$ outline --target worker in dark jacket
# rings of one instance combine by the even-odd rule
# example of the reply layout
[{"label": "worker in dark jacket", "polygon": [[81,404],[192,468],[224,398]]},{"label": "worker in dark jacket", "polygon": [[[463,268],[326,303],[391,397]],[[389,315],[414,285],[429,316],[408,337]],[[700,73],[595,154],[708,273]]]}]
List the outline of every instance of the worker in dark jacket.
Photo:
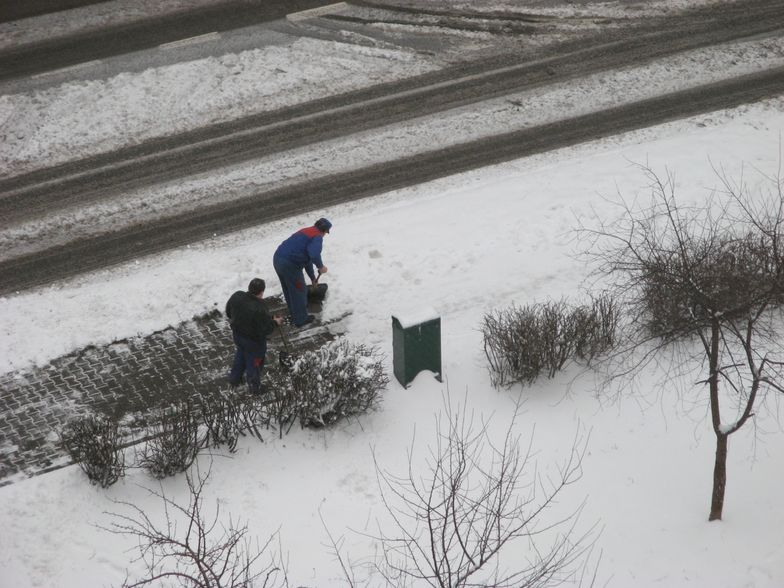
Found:
[{"label": "worker in dark jacket", "polygon": [[328,271],[321,258],[323,238],[330,231],[332,224],[326,218],[319,218],[313,226],[301,229],[282,242],[277,249],[273,258],[273,264],[280,281],[293,325],[297,327],[303,326],[313,321],[314,317],[307,312],[307,290],[302,271],[306,272],[312,283],[316,284],[320,275]]},{"label": "worker in dark jacket", "polygon": [[281,324],[281,317],[271,317],[262,299],[265,291],[265,281],[255,277],[249,284],[247,292],[238,290],[229,299],[226,305],[226,314],[230,323],[236,348],[233,364],[229,376],[229,385],[238,386],[244,371],[250,394],[264,394],[261,383],[261,374],[263,370],[267,344],[267,337],[273,332],[276,323]]}]

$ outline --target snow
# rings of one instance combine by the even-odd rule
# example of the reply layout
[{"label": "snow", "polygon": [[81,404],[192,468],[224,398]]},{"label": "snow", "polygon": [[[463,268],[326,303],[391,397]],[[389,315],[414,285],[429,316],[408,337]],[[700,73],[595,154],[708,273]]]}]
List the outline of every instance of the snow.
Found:
[{"label": "snow", "polygon": [[[584,532],[597,525],[598,585],[616,587],[779,588],[784,580],[783,512],[779,490],[784,483],[784,436],[774,401],[731,439],[724,521],[708,523],[714,443],[707,407],[691,380],[659,388],[663,375],[653,366],[633,383],[634,393],[617,400],[600,375],[571,366],[553,380],[539,380],[532,387],[495,390],[490,386],[479,328],[484,313],[512,305],[579,296],[589,272],[572,233],[579,221],[615,216],[610,199],[648,194],[647,181],[637,164],[674,174],[679,200],[700,204],[720,185],[714,171],[717,166],[755,188],[779,170],[784,96],[760,103],[712,113],[515,161],[287,219],[0,300],[0,371],[23,369],[80,348],[157,330],[218,306],[256,274],[267,279],[269,295],[278,293],[270,258],[277,244],[294,230],[324,215],[335,223],[323,246],[331,292],[324,313],[326,319],[353,312],[344,322],[349,341],[378,347],[392,375],[391,317],[396,312],[436,314],[441,318],[443,384],[424,372],[406,390],[392,378],[380,410],[326,431],[294,429],[280,441],[270,432],[263,443],[244,438],[236,454],[201,455],[200,468],[212,472],[206,490],[208,505],[219,499],[222,512],[244,522],[261,542],[278,530],[292,586],[346,586],[325,530],[344,540],[343,548],[353,561],[367,561],[378,554],[379,544],[369,537],[386,520],[373,462],[394,473],[405,474],[409,447],[418,465],[435,442],[436,415],[445,413],[443,397],[492,423],[492,431],[503,433],[518,400],[523,402],[514,431],[532,442],[539,474],[552,476],[571,451],[575,435],[587,445],[580,480],[567,489],[550,515],[554,520],[584,504],[577,529]],[[124,512],[116,500],[134,503],[161,521],[161,504],[145,487],[187,503],[184,475],[156,482],[138,468],[107,491],[91,487],[78,468],[73,466],[0,488],[0,588],[120,585],[128,568],[139,573],[132,541],[101,530],[112,522],[107,512]],[[95,100],[110,111],[115,97],[154,89],[187,87],[197,66],[185,65],[95,84]],[[25,156],[30,161],[85,144],[73,131],[93,132],[74,120],[65,126],[51,125]],[[28,100],[41,106],[3,124],[38,125],[33,119],[85,99],[76,87],[55,87]],[[340,61],[352,74],[397,67],[390,53],[355,52],[326,43],[317,51],[349,51]],[[780,42],[754,39],[739,52],[750,58],[732,74],[780,64]],[[624,71],[589,86],[594,99],[610,101],[625,92]],[[126,111],[127,138],[146,136],[145,113],[119,101],[117,114]],[[706,54],[697,62],[680,64],[671,80],[710,75],[712,57]],[[252,56],[237,55],[209,61],[215,73]],[[256,107],[238,83],[235,112]],[[306,173],[305,159],[291,162],[291,174]],[[330,150],[311,152],[316,167]],[[498,118],[519,125],[510,108]],[[4,96],[1,104],[21,104],[19,96]],[[429,67],[427,60],[406,62],[404,67]],[[417,121],[426,134],[438,121]],[[557,102],[543,102],[540,109],[546,115]],[[580,93],[579,84],[555,91]],[[770,52],[757,51],[759,42],[769,43]],[[248,80],[248,92],[265,90]],[[454,121],[457,136],[466,128]],[[280,86],[281,95],[296,90]]]},{"label": "snow", "polygon": [[412,308],[398,309],[392,312],[392,317],[396,318],[403,329],[418,325],[439,319],[440,317],[437,311],[433,307],[424,305],[418,305]]}]

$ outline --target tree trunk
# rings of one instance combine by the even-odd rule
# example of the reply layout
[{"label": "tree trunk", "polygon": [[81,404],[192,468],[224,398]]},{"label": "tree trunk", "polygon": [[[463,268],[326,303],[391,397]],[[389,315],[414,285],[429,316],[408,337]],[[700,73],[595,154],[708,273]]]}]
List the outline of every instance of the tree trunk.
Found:
[{"label": "tree trunk", "polygon": [[715,458],[711,507],[709,521],[721,520],[723,508],[726,483],[726,465],[728,446],[728,435],[717,433],[716,453]]},{"label": "tree trunk", "polygon": [[716,453],[715,457],[711,509],[708,521],[721,520],[723,507],[726,482],[727,435],[721,431],[721,422],[719,398],[719,362],[720,324],[718,316],[714,315],[711,322],[711,334],[709,356],[709,384],[710,404],[713,429],[716,436]]}]

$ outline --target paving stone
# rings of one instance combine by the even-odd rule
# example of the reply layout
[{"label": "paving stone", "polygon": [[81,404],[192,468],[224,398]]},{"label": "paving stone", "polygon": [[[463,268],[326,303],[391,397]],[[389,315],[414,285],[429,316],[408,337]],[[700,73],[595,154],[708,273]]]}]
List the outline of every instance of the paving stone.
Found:
[{"label": "paving stone", "polygon": [[[227,321],[217,309],[161,331],[110,343],[103,347],[89,346],[37,368],[0,374],[0,486],[68,465],[70,461],[57,442],[57,433],[72,417],[101,412],[131,423],[151,407],[170,404],[223,385],[234,353],[234,348]],[[315,331],[312,336],[296,343],[299,350],[315,348],[334,338],[337,329]],[[281,312],[285,307],[281,299],[271,298],[266,301],[272,313]],[[276,332],[270,339],[270,352],[277,359],[276,347],[281,343]]]}]

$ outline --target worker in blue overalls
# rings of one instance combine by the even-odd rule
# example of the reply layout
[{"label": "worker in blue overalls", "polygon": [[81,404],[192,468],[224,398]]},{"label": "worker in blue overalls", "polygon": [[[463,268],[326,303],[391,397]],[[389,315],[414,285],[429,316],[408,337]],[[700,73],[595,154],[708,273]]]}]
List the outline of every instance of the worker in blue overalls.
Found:
[{"label": "worker in blue overalls", "polygon": [[321,254],[324,235],[329,234],[332,224],[325,218],[319,218],[314,225],[299,230],[282,242],[278,247],[273,257],[273,264],[280,281],[284,297],[287,304],[292,323],[295,327],[302,327],[312,322],[315,317],[307,312],[307,289],[304,279],[303,271],[307,274],[313,284],[316,284],[320,275],[328,271],[322,260]]}]

